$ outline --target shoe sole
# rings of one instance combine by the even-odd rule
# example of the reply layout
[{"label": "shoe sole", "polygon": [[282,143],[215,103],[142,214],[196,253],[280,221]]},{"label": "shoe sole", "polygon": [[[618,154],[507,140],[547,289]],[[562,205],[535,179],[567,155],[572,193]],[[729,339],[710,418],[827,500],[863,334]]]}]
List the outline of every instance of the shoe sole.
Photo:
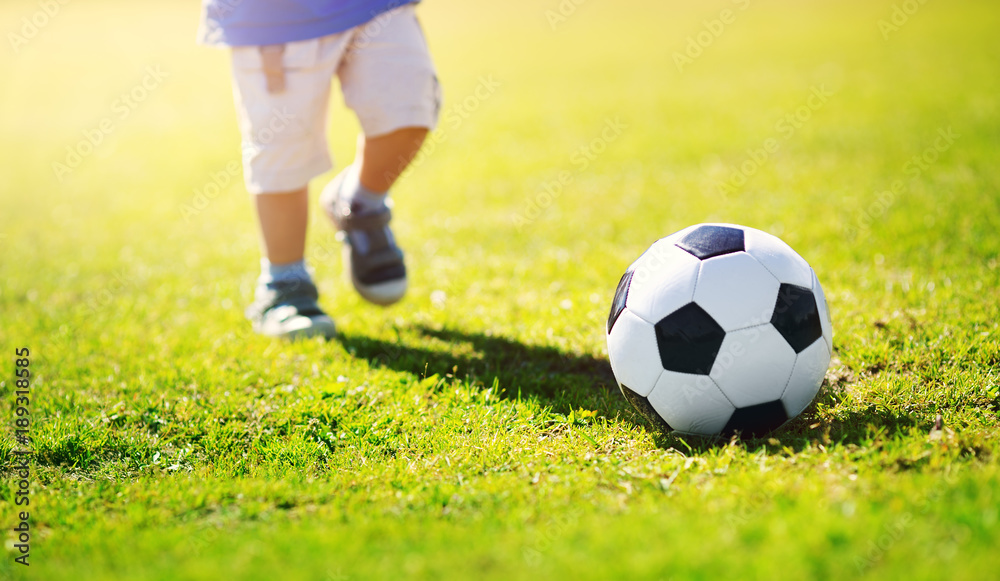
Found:
[{"label": "shoe sole", "polygon": [[268,329],[262,328],[258,325],[253,325],[253,330],[258,333],[270,337],[292,340],[303,339],[320,336],[330,339],[336,336],[336,328],[333,320],[328,317],[317,319],[312,319],[302,316],[293,321],[286,322],[278,329]]},{"label": "shoe sole", "polygon": [[346,278],[350,280],[356,291],[367,301],[380,306],[388,306],[400,301],[406,294],[408,287],[408,281],[406,277],[369,285],[365,285],[353,275],[351,253],[351,247],[345,243],[342,252]]}]

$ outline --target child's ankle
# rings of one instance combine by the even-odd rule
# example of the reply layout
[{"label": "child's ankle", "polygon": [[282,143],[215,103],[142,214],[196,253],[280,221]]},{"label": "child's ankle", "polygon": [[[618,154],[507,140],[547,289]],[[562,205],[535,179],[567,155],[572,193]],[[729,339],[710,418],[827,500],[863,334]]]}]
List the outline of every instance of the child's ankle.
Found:
[{"label": "child's ankle", "polygon": [[359,173],[356,167],[351,167],[344,179],[340,194],[342,200],[350,204],[352,211],[361,214],[378,212],[385,207],[389,192],[378,192],[368,189],[360,182]]}]

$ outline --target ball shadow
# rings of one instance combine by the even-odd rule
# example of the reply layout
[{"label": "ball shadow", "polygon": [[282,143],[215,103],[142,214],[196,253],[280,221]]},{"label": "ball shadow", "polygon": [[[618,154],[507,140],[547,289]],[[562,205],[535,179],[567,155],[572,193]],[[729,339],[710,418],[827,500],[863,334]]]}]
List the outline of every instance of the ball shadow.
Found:
[{"label": "ball shadow", "polygon": [[[600,409],[594,410],[610,418],[629,407],[620,395],[609,362],[603,358],[564,352],[552,346],[531,345],[485,332],[471,332],[448,328],[438,329],[418,326],[410,328],[425,340],[420,345],[404,344],[369,337],[341,335],[338,340],[351,354],[368,360],[370,365],[423,376],[451,374],[465,379],[474,385],[490,386],[497,379],[505,397],[535,398],[558,413],[566,413],[583,405],[595,406],[595,398]],[[434,347],[445,342],[445,347]]]},{"label": "ball shadow", "polygon": [[[729,445],[732,437],[704,437],[664,432],[635,410],[620,393],[609,363],[603,358],[564,352],[552,346],[526,344],[487,332],[471,332],[448,328],[437,329],[424,326],[408,328],[424,339],[419,346],[357,335],[340,335],[338,341],[353,355],[366,359],[371,366],[391,369],[424,377],[433,375],[462,377],[474,385],[489,386],[498,381],[504,398],[534,398],[558,413],[567,413],[585,406],[608,418],[628,421],[646,430],[659,448],[698,454]],[[832,419],[821,419],[816,412],[816,402],[837,403],[825,384],[816,400],[801,414],[776,431],[761,437],[737,439],[750,452],[765,450],[769,453],[779,453],[787,449],[798,452],[817,443],[862,444],[869,440],[873,428],[891,434],[917,426],[930,430],[931,424],[911,416],[873,405],[865,409],[841,412]]]}]

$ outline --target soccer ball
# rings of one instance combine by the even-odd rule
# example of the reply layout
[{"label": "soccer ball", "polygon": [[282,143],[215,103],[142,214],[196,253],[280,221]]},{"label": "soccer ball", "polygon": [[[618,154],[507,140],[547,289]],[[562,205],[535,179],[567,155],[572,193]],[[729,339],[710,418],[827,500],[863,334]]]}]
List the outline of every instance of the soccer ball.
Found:
[{"label": "soccer ball", "polygon": [[815,274],[807,262],[779,238],[758,230],[732,224],[699,224],[658,240],[629,267],[618,284],[607,323],[607,342],[611,366],[622,393],[647,419],[664,429],[700,435],[739,434],[757,437],[777,428],[803,411],[817,394],[832,356],[832,330],[824,293]]}]

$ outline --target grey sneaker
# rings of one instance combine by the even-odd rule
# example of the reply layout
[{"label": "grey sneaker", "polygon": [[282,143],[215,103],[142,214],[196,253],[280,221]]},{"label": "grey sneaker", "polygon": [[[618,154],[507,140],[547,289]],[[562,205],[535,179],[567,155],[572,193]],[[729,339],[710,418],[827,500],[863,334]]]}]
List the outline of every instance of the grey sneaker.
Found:
[{"label": "grey sneaker", "polygon": [[253,331],[267,336],[292,339],[316,336],[331,338],[336,334],[334,322],[317,304],[318,294],[316,287],[311,281],[300,280],[270,282],[265,293],[259,293],[254,303],[246,309],[245,314],[252,323]]},{"label": "grey sneaker", "polygon": [[407,288],[407,277],[403,253],[396,243],[389,226],[392,217],[390,208],[386,207],[377,212],[360,214],[349,204],[340,199],[340,189],[344,176],[343,172],[326,186],[320,198],[320,203],[338,231],[338,237],[344,244],[344,258],[345,270],[350,273],[352,284],[362,297],[372,303],[385,306],[397,302],[405,295]]}]

